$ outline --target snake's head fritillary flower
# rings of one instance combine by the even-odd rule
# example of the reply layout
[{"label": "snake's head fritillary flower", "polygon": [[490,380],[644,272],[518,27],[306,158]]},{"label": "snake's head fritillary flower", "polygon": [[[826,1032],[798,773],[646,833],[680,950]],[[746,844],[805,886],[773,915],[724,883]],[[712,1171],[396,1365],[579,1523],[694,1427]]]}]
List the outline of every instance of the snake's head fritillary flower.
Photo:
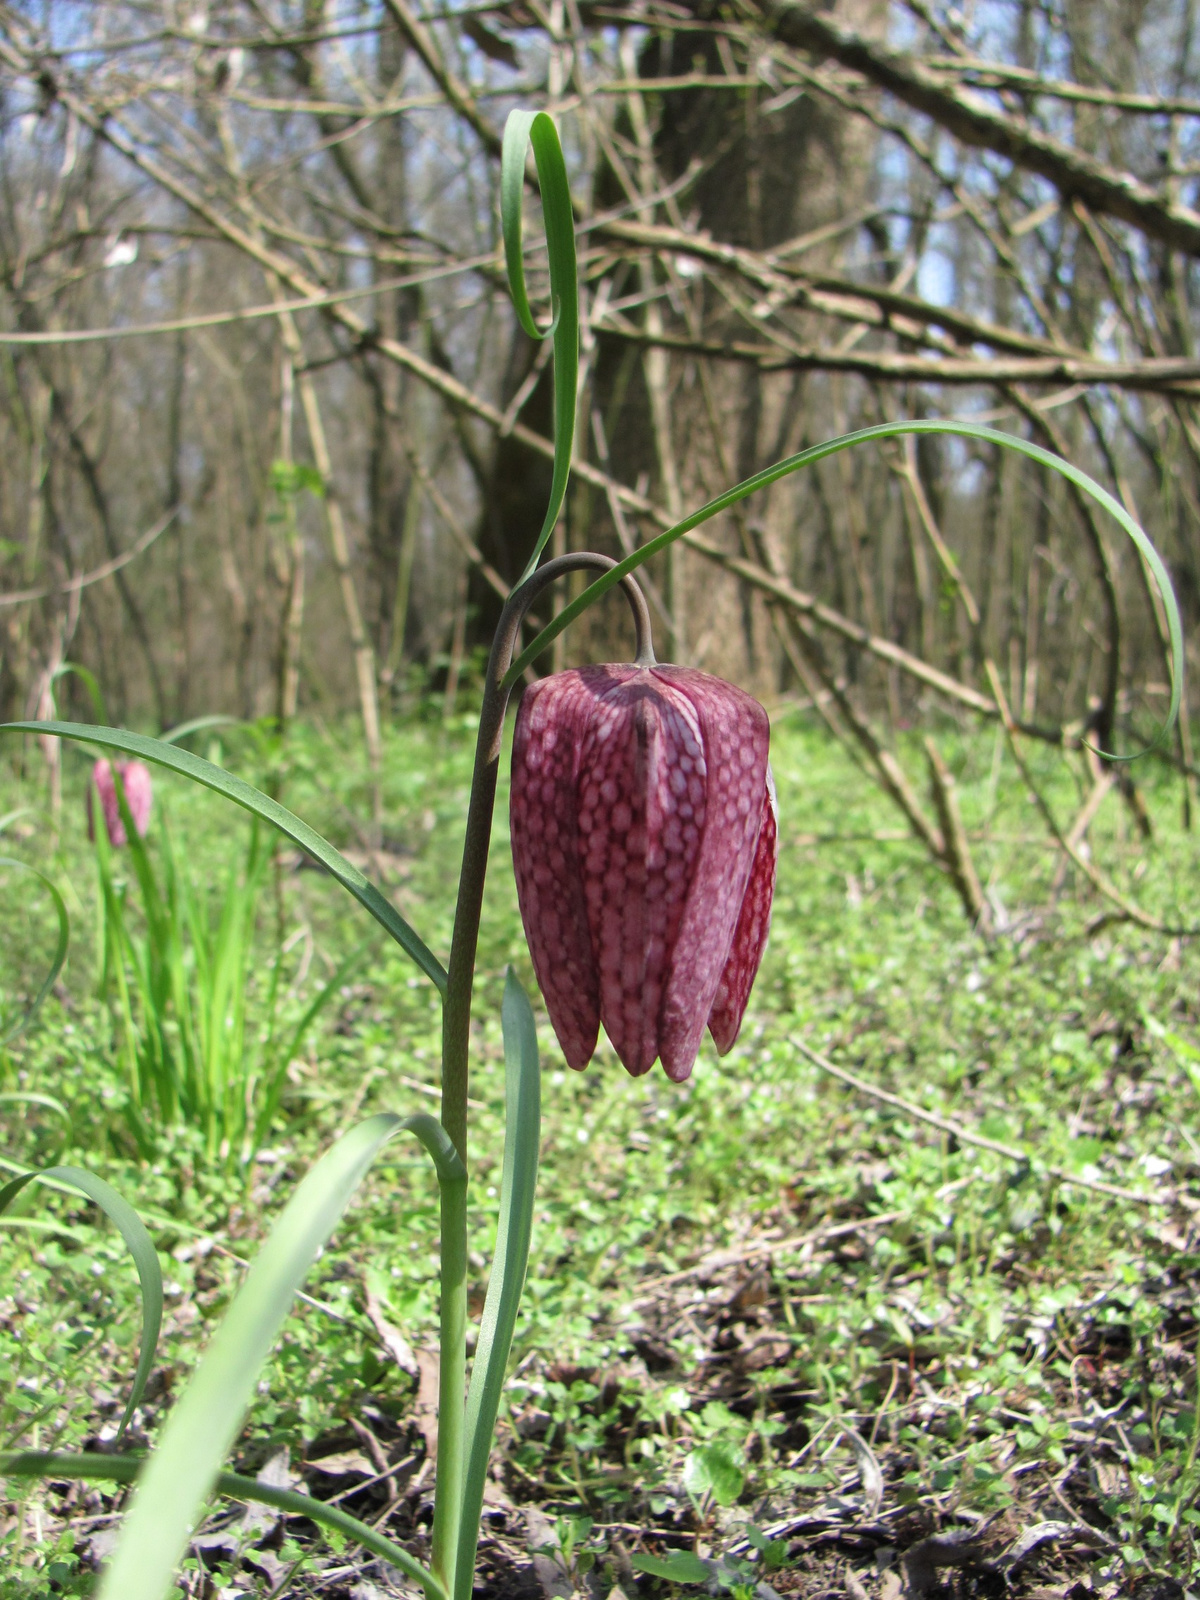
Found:
[{"label": "snake's head fritillary flower", "polygon": [[[109,843],[115,847],[124,846],[128,841],[120,810],[113,766],[107,758],[100,758],[93,766],[88,793],[88,836],[93,838],[93,789],[99,799]],[[120,777],[129,811],[139,837],[144,837],[148,829],[152,800],[152,785],[150,771],[141,761],[116,762],[116,774]]]},{"label": "snake's head fritillary flower", "polygon": [[765,710],[746,693],[713,676],[680,667],[603,665],[567,671],[542,680],[524,691],[515,726],[510,813],[513,858],[523,921],[539,986],[568,1065],[582,1070],[594,1054],[601,1021],[623,1065],[635,1076],[646,1073],[658,1057],[674,1082],[690,1076],[706,1022],[722,1055],[736,1038],[768,934],[777,856],[777,820],[768,764],[769,725]]}]

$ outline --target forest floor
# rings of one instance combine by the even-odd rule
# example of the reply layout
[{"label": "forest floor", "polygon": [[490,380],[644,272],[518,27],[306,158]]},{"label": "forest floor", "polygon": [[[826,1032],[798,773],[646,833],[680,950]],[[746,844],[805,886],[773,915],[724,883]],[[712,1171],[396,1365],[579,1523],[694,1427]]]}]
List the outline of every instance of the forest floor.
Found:
[{"label": "forest floor", "polygon": [[[840,750],[786,710],[772,734],[783,841],[773,935],[739,1042],[721,1062],[707,1042],[689,1084],[626,1077],[605,1043],[586,1074],[568,1072],[539,1006],[544,1132],[533,1253],[486,1506],[479,1581],[487,1595],[650,1600],[681,1588],[645,1566],[699,1555],[710,1593],[786,1597],[1177,1600],[1200,1587],[1200,1414],[1195,1383],[1200,1271],[1200,942],[1094,920],[1104,906],[1058,862],[1002,749],[938,729],[1001,930],[989,944],[968,928],[952,888]],[[130,1134],[120,1020],[99,989],[96,868],[83,817],[87,757],[67,753],[60,837],[47,820],[41,759],[31,745],[27,781],[0,780],[3,853],[39,866],[64,888],[73,924],[70,961],[34,1025],[0,1051],[5,1170],[63,1160],[100,1172],[136,1206],[156,1241],[168,1285],[155,1373],[125,1445],[147,1447],[271,1219],[314,1157],[338,1132],[376,1109],[437,1109],[438,997],[329,879],[284,848],[261,896],[248,1017],[261,1030],[269,968],[283,937],[284,1013],[297,1016],[340,963],[368,940],[291,1065],[280,1113],[248,1170],[208,1154],[198,1128],[158,1127],[147,1155]],[[436,1198],[422,1158],[390,1145],[316,1267],[266,1372],[231,1465],[337,1502],[421,1555],[428,1553],[436,1386]],[[85,1202],[31,1187],[0,1236],[0,1422],[6,1447],[112,1449],[135,1357],[141,1302],[120,1238]],[[351,728],[300,728],[287,754],[285,800],[375,874],[435,951],[447,949],[474,729],[470,715],[448,726],[416,717],[388,731],[382,850],[368,850],[369,793]],[[178,1593],[364,1600],[407,1592],[395,1572],[300,1520],[223,1503],[196,1534]],[[502,794],[480,951],[472,1090],[472,1308],[480,1309],[495,1225],[504,1087],[498,1004],[508,962],[534,992],[512,883]],[[116,1536],[123,1492],[102,1485],[9,1480],[0,1509],[0,1596],[87,1595]],[[1147,841],[1114,791],[1094,822],[1091,849],[1119,885],[1170,924],[1190,924],[1200,898],[1200,835],[1182,830],[1179,783],[1153,758],[1137,767],[1155,830]],[[214,796],[162,777],[149,845],[158,860],[166,825],[183,870],[215,906],[247,848],[249,823]],[[0,997],[13,1017],[53,951],[52,912],[35,879],[0,867]],[[1065,824],[1084,796],[1082,771],[1047,751],[1043,776]],[[231,731],[201,735],[193,747],[255,777],[255,744]],[[1007,1149],[981,1148],[919,1112]],[[800,1045],[859,1080],[837,1078]]]}]

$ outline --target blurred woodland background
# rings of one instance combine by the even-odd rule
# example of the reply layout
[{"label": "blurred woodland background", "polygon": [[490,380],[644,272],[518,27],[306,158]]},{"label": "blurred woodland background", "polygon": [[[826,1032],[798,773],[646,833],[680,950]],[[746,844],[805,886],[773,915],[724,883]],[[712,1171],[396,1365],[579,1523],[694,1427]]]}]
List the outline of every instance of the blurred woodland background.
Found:
[{"label": "blurred woodland background", "polygon": [[[72,661],[96,674],[113,720],[165,728],[206,712],[255,717],[357,708],[376,764],[389,713],[416,681],[454,697],[532,545],[550,486],[550,351],[519,331],[503,282],[497,204],[499,135],[512,105],[547,107],[558,119],[573,177],[584,293],[577,469],[555,547],[626,551],[727,485],[812,442],[887,418],[957,415],[1021,433],[1085,466],[1145,524],[1171,568],[1190,633],[1200,608],[1200,44],[1196,0],[842,0],[831,6],[775,0],[535,0],[443,5],[440,0],[39,0],[0,9],[0,715],[92,714]],[[649,573],[661,655],[814,704],[938,855],[955,827],[935,770],[933,815],[892,753],[892,737],[934,705],[1061,747],[1089,729],[1104,750],[1145,738],[1168,703],[1164,619],[1135,550],[1100,510],[1032,462],[968,441],[926,438],[845,452],[693,534]],[[558,645],[555,663],[628,653],[620,609],[602,607]],[[1173,753],[1189,808],[1193,758],[1186,714]],[[526,235],[533,288],[546,312],[540,227]],[[1119,780],[1137,813],[1133,780],[1092,763],[1098,790]]]}]

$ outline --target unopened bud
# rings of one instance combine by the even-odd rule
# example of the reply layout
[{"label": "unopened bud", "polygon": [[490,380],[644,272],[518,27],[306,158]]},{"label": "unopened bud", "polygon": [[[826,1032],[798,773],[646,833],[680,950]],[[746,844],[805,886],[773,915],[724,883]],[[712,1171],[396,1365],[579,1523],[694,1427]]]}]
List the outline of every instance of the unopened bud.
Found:
[{"label": "unopened bud", "polygon": [[[87,803],[89,839],[94,836],[93,808],[93,790],[98,795],[109,842],[114,847],[124,846],[128,841],[121,814],[112,765],[108,759],[102,758],[95,762],[88,791]],[[139,837],[144,837],[148,829],[152,800],[152,784],[149,770],[141,761],[116,763],[116,772],[122,784],[128,809]]]}]

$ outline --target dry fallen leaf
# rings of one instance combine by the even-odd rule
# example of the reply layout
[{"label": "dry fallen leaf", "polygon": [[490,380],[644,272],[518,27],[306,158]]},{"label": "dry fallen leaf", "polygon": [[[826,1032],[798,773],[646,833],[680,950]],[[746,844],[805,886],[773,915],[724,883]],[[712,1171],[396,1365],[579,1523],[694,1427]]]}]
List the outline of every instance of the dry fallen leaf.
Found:
[{"label": "dry fallen leaf", "polygon": [[843,1428],[843,1435],[851,1445],[856,1461],[868,1513],[872,1518],[878,1513],[884,1496],[885,1482],[881,1468],[870,1445],[853,1429]]},{"label": "dry fallen leaf", "polygon": [[343,1477],[358,1475],[365,1477],[375,1477],[378,1468],[360,1451],[349,1450],[332,1454],[305,1463],[308,1468],[328,1476]]},{"label": "dry fallen leaf", "polygon": [[387,1320],[382,1307],[369,1286],[366,1292],[366,1309],[368,1317],[380,1338],[384,1350],[401,1370],[414,1377],[419,1377],[420,1369],[418,1357],[410,1345],[397,1328]]},{"label": "dry fallen leaf", "polygon": [[436,1458],[438,1432],[437,1425],[439,1389],[439,1357],[436,1351],[422,1347],[416,1354],[419,1372],[418,1387],[414,1403],[414,1420],[425,1441],[427,1462]]}]

